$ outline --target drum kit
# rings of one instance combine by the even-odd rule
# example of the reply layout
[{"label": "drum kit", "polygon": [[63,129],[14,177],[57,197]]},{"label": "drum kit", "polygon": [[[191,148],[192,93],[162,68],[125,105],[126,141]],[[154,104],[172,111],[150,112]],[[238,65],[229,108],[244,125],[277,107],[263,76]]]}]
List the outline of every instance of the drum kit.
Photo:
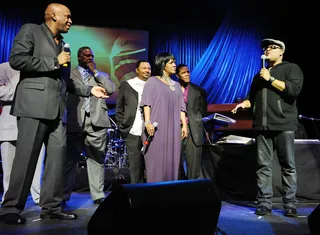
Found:
[{"label": "drum kit", "polygon": [[108,128],[107,133],[107,143],[105,157],[104,161],[105,167],[115,167],[120,169],[123,168],[128,168],[129,164],[127,151],[125,142],[121,137],[118,128],[117,124],[113,121],[111,117],[109,117],[111,124],[112,124],[110,128]]}]

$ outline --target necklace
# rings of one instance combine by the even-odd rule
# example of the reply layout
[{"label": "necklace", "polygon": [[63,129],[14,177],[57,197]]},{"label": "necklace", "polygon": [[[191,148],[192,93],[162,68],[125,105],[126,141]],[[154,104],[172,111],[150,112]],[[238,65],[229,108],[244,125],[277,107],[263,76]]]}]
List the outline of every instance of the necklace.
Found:
[{"label": "necklace", "polygon": [[170,90],[173,91],[175,90],[175,88],[172,84],[171,85],[170,78],[164,75],[161,77],[161,78],[165,80],[169,85]]}]

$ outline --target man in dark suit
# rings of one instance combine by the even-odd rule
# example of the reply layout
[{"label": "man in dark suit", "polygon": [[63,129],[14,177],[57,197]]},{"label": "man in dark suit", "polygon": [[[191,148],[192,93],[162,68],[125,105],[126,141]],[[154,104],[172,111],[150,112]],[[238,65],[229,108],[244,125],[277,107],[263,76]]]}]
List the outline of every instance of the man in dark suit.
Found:
[{"label": "man in dark suit", "polygon": [[27,221],[20,214],[24,209],[35,170],[42,144],[45,144],[47,152],[39,205],[42,209],[40,218],[69,220],[78,218],[75,214],[68,214],[63,212],[60,204],[63,198],[64,176],[64,169],[66,162],[66,129],[62,122],[62,117],[65,109],[67,85],[70,92],[89,97],[90,93],[98,97],[107,98],[104,89],[100,87],[84,86],[77,86],[69,79],[70,69],[70,53],[63,51],[63,38],[61,34],[67,33],[72,24],[70,11],[66,6],[59,4],[49,4],[45,12],[45,23],[40,25],[30,24],[23,25],[15,38],[11,52],[9,62],[12,68],[20,71],[20,81],[17,86],[11,111],[12,115],[17,116],[18,122],[18,133],[15,160],[14,160],[8,189],[0,211],[0,221],[9,224],[23,224]]},{"label": "man in dark suit", "polygon": [[143,88],[147,80],[151,74],[151,67],[148,61],[143,60],[139,60],[136,64],[136,77],[128,80],[121,83],[117,100],[116,105],[116,121],[120,131],[122,137],[125,141],[127,149],[129,164],[131,183],[144,183],[144,163],[142,153],[141,154],[142,142],[141,137],[144,126],[144,123],[142,111],[139,105],[141,99]]},{"label": "man in dark suit", "polygon": [[[84,148],[87,159],[87,172],[91,197],[95,204],[100,204],[105,197],[104,191],[104,162],[106,146],[107,128],[111,126],[108,114],[108,109],[105,100],[94,97],[87,98],[77,96],[73,94],[68,94],[67,105],[67,142],[68,162],[66,169],[67,184],[65,190],[64,200],[68,201],[72,192],[75,181],[77,165],[82,151]],[[72,70],[70,78],[77,84],[81,85],[102,86],[106,91],[107,95],[112,95],[115,90],[115,86],[110,79],[108,74],[97,70],[94,60],[94,53],[88,46],[79,48],[77,56],[78,60],[78,66]]]},{"label": "man in dark suit", "polygon": [[[179,64],[176,68],[176,75],[181,86],[187,111],[186,115],[189,133],[188,137],[183,139],[181,144],[181,160],[179,178],[182,179],[198,179],[200,176],[201,166],[202,150],[202,146],[204,142],[204,130],[202,120],[203,117],[206,116],[207,108],[207,98],[206,91],[202,88],[190,82],[190,72],[188,66],[184,64]],[[186,176],[183,168],[184,158],[186,161],[187,174]]]}]

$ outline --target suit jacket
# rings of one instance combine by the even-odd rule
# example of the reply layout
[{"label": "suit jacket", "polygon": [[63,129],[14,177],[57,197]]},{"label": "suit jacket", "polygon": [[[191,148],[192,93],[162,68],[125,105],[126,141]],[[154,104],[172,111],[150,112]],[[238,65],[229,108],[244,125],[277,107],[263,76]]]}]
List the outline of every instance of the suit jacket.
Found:
[{"label": "suit jacket", "polygon": [[51,34],[51,32],[45,24],[38,25],[34,24],[24,24],[21,28],[16,36],[11,50],[9,62],[12,68],[20,71],[20,80],[17,86],[11,111],[14,116],[54,120],[58,117],[59,111],[61,117],[65,108],[66,100],[66,93],[67,85],[70,92],[85,96],[90,96],[91,87],[85,86],[80,86],[76,87],[69,78],[70,70],[70,66],[60,68],[57,58],[63,48],[58,47]]},{"label": "suit jacket", "polygon": [[[85,98],[72,94],[68,94],[67,103],[67,132],[83,132],[83,127],[85,115],[85,110],[83,109],[83,105]],[[90,117],[92,125],[98,127],[111,127],[110,122],[108,114],[108,109],[105,99],[97,98],[94,96],[90,96]],[[89,86],[99,86],[104,87],[108,95],[112,95],[115,90],[115,86],[112,82],[107,74],[99,71],[96,77],[92,76],[89,80]],[[78,67],[72,70],[70,80],[71,78],[76,85],[84,85],[84,82],[79,70]]]},{"label": "suit jacket", "polygon": [[196,146],[201,146],[204,142],[204,132],[202,119],[205,115],[206,117],[207,109],[207,98],[206,91],[202,88],[192,83],[188,84],[190,85],[188,94],[186,107],[189,124],[190,131],[191,133],[190,134]]},{"label": "suit jacket", "polygon": [[13,70],[10,66],[8,61],[4,63],[0,64],[0,106],[2,106],[2,112],[0,115],[0,141],[13,141],[17,140],[17,121],[15,116],[10,115],[10,111],[12,102],[14,95],[16,86],[19,80],[19,71]]},{"label": "suit jacket", "polygon": [[131,87],[127,81],[125,81],[121,83],[116,104],[116,112],[115,116],[116,118],[116,122],[121,133],[122,138],[126,138],[128,136],[129,132],[133,125],[135,119],[138,103],[138,92]]}]

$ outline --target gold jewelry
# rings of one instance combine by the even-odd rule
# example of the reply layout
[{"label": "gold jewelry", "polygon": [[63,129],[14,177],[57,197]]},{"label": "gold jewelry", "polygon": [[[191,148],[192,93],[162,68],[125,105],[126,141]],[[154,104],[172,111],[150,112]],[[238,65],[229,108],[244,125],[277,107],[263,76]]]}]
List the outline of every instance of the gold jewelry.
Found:
[{"label": "gold jewelry", "polygon": [[168,77],[164,75],[161,77],[161,78],[165,80],[169,85],[169,87],[171,91],[175,91],[175,89],[174,85],[172,85],[170,81],[170,77]]}]

